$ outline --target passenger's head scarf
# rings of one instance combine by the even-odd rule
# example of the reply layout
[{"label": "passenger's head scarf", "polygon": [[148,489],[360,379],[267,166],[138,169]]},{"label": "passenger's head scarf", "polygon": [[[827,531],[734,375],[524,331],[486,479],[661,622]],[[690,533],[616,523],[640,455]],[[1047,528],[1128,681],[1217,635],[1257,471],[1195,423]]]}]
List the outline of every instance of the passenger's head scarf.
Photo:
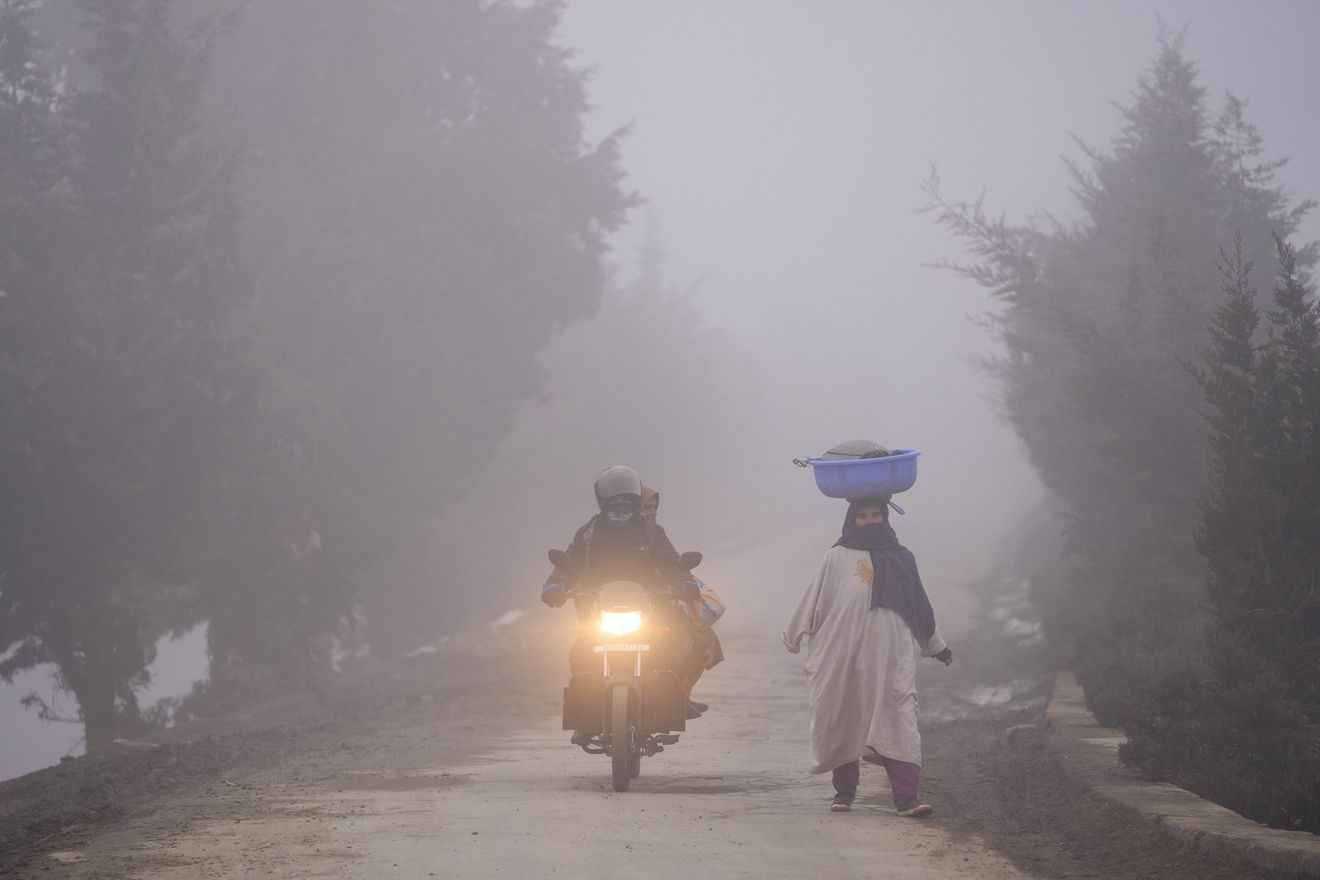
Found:
[{"label": "passenger's head scarf", "polygon": [[[643,516],[648,519],[654,521],[656,512],[659,504],[659,493],[653,488],[643,483],[641,490],[640,508]],[[648,504],[654,501],[653,509],[648,512]]]},{"label": "passenger's head scarf", "polygon": [[[935,632],[934,613],[921,581],[913,554],[900,543],[888,521],[889,495],[884,497],[855,499],[850,503],[841,536],[834,546],[869,551],[873,570],[870,608],[882,607],[897,612],[918,639],[925,641]],[[857,511],[866,506],[879,506],[886,511],[886,520],[857,527],[854,522]]]}]

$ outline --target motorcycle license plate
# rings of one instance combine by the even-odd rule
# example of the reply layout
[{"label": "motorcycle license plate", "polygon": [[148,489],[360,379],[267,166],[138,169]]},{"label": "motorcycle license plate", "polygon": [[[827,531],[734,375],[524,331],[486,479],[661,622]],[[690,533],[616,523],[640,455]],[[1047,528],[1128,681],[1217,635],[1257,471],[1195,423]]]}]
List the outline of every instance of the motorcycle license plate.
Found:
[{"label": "motorcycle license plate", "polygon": [[594,646],[593,651],[597,653],[620,652],[644,652],[650,650],[650,645],[646,644],[624,643],[609,643]]}]

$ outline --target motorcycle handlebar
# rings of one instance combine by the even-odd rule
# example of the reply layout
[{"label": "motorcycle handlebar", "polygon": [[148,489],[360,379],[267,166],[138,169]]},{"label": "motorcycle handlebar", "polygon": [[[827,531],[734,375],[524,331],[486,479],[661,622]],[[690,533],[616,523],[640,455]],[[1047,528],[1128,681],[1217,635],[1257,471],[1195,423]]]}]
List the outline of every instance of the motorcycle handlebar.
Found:
[{"label": "motorcycle handlebar", "polygon": [[[682,600],[671,586],[667,585],[646,591],[646,598],[654,603],[657,599]],[[599,599],[599,591],[580,588],[573,588],[568,591],[567,597],[571,599],[584,598]]]}]

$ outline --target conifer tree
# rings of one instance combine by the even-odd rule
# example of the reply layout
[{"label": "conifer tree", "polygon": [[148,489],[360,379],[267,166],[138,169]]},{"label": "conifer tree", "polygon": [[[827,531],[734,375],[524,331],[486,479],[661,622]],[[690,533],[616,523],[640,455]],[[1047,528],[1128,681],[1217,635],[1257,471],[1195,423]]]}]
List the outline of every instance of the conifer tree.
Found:
[{"label": "conifer tree", "polygon": [[[511,426],[517,405],[542,393],[544,377],[536,356],[561,328],[596,311],[604,291],[606,238],[635,200],[622,188],[618,136],[586,142],[587,76],[557,39],[558,4],[414,0],[378,5],[349,0],[292,0],[244,6],[232,41],[217,53],[209,119],[242,137],[249,149],[241,193],[246,225],[245,245],[256,279],[257,344],[287,393],[283,433],[298,452],[298,486],[280,515],[272,578],[243,578],[212,596],[212,661],[261,663],[296,681],[305,671],[284,648],[291,639],[248,638],[256,608],[266,624],[301,641],[351,613],[353,578],[371,587],[358,591],[375,651],[406,650],[440,627],[434,599],[449,577],[392,575],[395,547],[441,542],[429,522],[467,492]],[[294,559],[286,547],[301,544],[314,531],[321,549]],[[324,568],[335,577],[313,576],[307,567]]]},{"label": "conifer tree", "polygon": [[1297,696],[1312,704],[1320,721],[1320,704],[1315,699],[1320,656],[1320,549],[1315,538],[1320,532],[1320,360],[1320,308],[1299,269],[1296,250],[1281,238],[1278,242],[1279,277],[1273,293],[1275,308],[1267,314],[1272,332],[1263,352],[1259,396],[1272,404],[1258,428],[1271,440],[1260,449],[1263,481],[1271,496],[1267,519],[1250,527],[1256,539],[1268,548],[1263,568],[1229,595],[1216,597],[1221,613],[1230,615],[1254,649],[1275,662]]},{"label": "conifer tree", "polygon": [[55,664],[58,684],[76,696],[88,748],[97,748],[141,724],[136,692],[145,682],[157,635],[187,618],[188,550],[200,542],[213,511],[206,494],[229,443],[228,417],[242,369],[229,322],[250,288],[238,257],[230,185],[232,162],[212,150],[198,130],[198,111],[210,47],[181,38],[171,29],[169,0],[81,3],[91,40],[87,58],[96,83],[74,91],[58,115],[67,130],[66,153],[55,169],[63,224],[52,264],[59,270],[23,292],[24,338],[16,367],[27,380],[16,445],[24,456],[8,459],[4,570],[6,598],[12,588],[22,611],[8,640],[18,643],[5,672],[44,663]]},{"label": "conifer tree", "polygon": [[1313,539],[1320,522],[1320,486],[1316,479],[1317,420],[1315,381],[1320,365],[1320,330],[1316,306],[1298,270],[1295,250],[1281,239],[1276,243],[1279,271],[1266,338],[1258,332],[1261,317],[1240,248],[1224,258],[1225,300],[1213,318],[1204,366],[1196,371],[1206,396],[1210,471],[1196,542],[1208,561],[1208,611],[1203,668],[1180,700],[1141,720],[1123,754],[1156,775],[1174,780],[1257,819],[1290,828],[1320,831],[1320,698],[1315,686],[1320,669],[1320,598],[1315,594],[1320,558]]},{"label": "conifer tree", "polygon": [[30,514],[21,504],[37,490],[35,472],[41,464],[25,427],[32,415],[32,390],[42,366],[34,342],[50,324],[41,313],[50,290],[60,283],[58,248],[64,233],[58,200],[52,190],[59,174],[60,130],[55,114],[55,89],[47,76],[34,40],[31,22],[36,0],[0,0],[0,497],[6,499],[0,510],[0,677],[12,682],[14,674],[42,660],[38,603],[42,587],[25,576],[27,550],[23,527]]},{"label": "conifer tree", "polygon": [[[1290,235],[1310,204],[1293,206],[1271,178],[1280,163],[1260,161],[1261,138],[1244,118],[1242,103],[1230,96],[1217,119],[1208,113],[1195,66],[1184,54],[1181,35],[1164,37],[1151,66],[1141,77],[1109,149],[1083,148],[1083,160],[1071,165],[1080,219],[1074,225],[1018,226],[988,217],[980,205],[949,203],[931,186],[937,218],[969,246],[978,261],[960,271],[993,290],[1005,305],[994,324],[1006,351],[998,367],[1008,413],[1047,486],[1064,502],[1072,571],[1058,620],[1046,621],[1061,643],[1079,645],[1079,670],[1093,705],[1113,723],[1129,712],[1115,692],[1146,687],[1145,660],[1183,638],[1198,638],[1205,566],[1193,539],[1207,460],[1197,381],[1185,366],[1198,360],[1221,289],[1213,255],[1240,230],[1245,262],[1271,254],[1274,234]],[[1303,270],[1315,257],[1308,249],[1297,256]]]},{"label": "conifer tree", "polygon": [[1259,395],[1261,357],[1256,340],[1260,318],[1250,277],[1252,265],[1243,257],[1239,235],[1233,251],[1221,253],[1224,300],[1212,318],[1203,365],[1194,372],[1206,395],[1209,456],[1208,482],[1197,533],[1198,545],[1209,561],[1208,581],[1210,602],[1219,607],[1250,605],[1251,601],[1235,601],[1232,594],[1243,575],[1232,570],[1239,565],[1251,572],[1261,564],[1253,550],[1258,544],[1251,533],[1263,507],[1265,487],[1257,453],[1266,447],[1269,405]]}]

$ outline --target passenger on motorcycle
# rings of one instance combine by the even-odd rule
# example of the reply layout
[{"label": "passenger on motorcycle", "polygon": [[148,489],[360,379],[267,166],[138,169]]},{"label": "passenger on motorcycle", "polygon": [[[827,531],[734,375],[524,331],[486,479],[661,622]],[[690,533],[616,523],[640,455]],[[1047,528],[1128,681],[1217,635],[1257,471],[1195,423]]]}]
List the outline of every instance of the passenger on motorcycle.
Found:
[{"label": "passenger on motorcycle", "polygon": [[[690,602],[700,599],[700,587],[661,527],[641,514],[642,483],[634,470],[618,464],[603,470],[594,483],[599,512],[577,531],[566,552],[571,568],[556,567],[542,587],[541,600],[550,607],[564,606],[574,585],[579,594],[597,593],[603,584],[623,580],[639,583],[650,593],[669,587],[678,601]],[[690,678],[693,672],[705,666],[710,634],[697,631],[687,615],[676,609],[668,623],[678,637],[674,641],[674,668],[682,678]],[[570,670],[574,673],[591,671],[601,663],[590,638],[580,635],[569,652]],[[581,620],[585,620],[594,604],[589,596],[580,595],[574,600]],[[575,732],[574,743],[581,736]]]},{"label": "passenger on motorcycle", "polygon": [[[707,650],[703,664],[697,667],[683,682],[684,692],[687,697],[689,718],[695,718],[709,709],[707,704],[693,701],[690,694],[705,670],[710,669],[723,661],[724,655],[718,635],[710,629]],[[643,517],[654,523],[657,517],[660,498],[658,491],[643,483],[641,498],[641,512]],[[698,579],[699,586],[703,583]]]}]

